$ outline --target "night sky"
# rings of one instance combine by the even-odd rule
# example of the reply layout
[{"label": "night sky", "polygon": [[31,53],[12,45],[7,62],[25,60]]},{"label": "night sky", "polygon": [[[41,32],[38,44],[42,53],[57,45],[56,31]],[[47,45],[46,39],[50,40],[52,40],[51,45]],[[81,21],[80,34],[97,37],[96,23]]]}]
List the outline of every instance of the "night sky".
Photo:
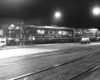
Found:
[{"label": "night sky", "polygon": [[[100,30],[99,26],[100,28],[100,15],[98,16],[94,16],[92,13],[92,11],[93,7],[98,6],[100,7],[100,0],[0,0],[0,17],[9,18],[13,18],[22,19],[24,20],[26,24],[43,25],[54,25],[70,27],[77,28],[99,28]],[[54,14],[56,11],[60,11],[61,13],[61,18],[57,20],[54,19]]]}]

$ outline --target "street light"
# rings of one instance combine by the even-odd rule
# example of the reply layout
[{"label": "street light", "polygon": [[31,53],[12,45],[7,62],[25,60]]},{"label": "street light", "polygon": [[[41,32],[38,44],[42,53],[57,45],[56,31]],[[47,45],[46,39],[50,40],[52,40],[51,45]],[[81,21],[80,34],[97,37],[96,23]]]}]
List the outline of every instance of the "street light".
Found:
[{"label": "street light", "polygon": [[[100,16],[100,6],[95,6],[92,11],[93,15],[97,17],[96,18],[98,17],[96,16]],[[90,29],[94,34],[95,32],[95,36],[96,40],[98,40],[97,33],[98,33],[98,29],[92,28],[94,29]],[[96,19],[95,26],[97,26],[97,21],[98,19]]]},{"label": "street light", "polygon": [[53,15],[52,25],[55,26],[59,25],[57,24],[61,19],[61,15],[62,15],[60,11],[56,11]]},{"label": "street light", "polygon": [[57,19],[61,17],[61,13],[60,12],[56,12],[55,15],[54,15],[56,19]]},{"label": "street light", "polygon": [[93,8],[92,13],[96,16],[100,15],[100,7],[97,6]]}]

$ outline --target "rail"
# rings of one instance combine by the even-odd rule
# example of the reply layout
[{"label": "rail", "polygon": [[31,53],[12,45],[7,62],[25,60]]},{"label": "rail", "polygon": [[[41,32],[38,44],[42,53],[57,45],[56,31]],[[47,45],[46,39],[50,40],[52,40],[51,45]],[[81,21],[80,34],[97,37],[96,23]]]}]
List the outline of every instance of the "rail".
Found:
[{"label": "rail", "polygon": [[[73,60],[71,61],[66,63],[63,63],[63,64],[57,64],[51,67],[53,67],[45,68],[46,69],[38,70],[36,72],[31,72],[32,73],[25,74],[17,77],[15,77],[10,79],[7,79],[7,80],[20,80],[20,79],[25,79],[27,77],[32,75],[34,75],[39,73],[53,69],[61,66],[67,65],[71,63],[76,62],[81,60],[93,56],[93,55],[98,55],[98,53],[96,53],[91,55],[88,55],[88,56],[82,56],[82,57]],[[80,73],[79,75],[76,76],[71,78],[70,80],[78,80],[77,78],[81,75],[85,74],[85,73],[92,71],[98,68],[98,67],[100,67],[100,65],[93,67],[83,72],[83,73]],[[26,79],[27,80],[27,79]],[[80,79],[79,80],[80,80]]]}]

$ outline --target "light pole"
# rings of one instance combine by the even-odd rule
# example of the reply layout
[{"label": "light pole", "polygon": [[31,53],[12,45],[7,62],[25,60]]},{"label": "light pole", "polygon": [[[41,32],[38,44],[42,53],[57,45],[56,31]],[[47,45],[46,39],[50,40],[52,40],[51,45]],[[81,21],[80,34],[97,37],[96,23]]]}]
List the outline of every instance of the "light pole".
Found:
[{"label": "light pole", "polygon": [[[99,16],[100,18],[100,6],[95,6],[92,11],[93,15],[97,17]],[[97,35],[98,29],[91,29],[92,31],[96,31],[95,35],[96,33],[96,41],[97,39]],[[96,21],[95,26],[97,26],[96,22],[97,24],[97,18]]]},{"label": "light pole", "polygon": [[96,27],[97,25],[98,20],[99,22],[100,12],[100,6],[96,6],[92,9],[92,13],[94,17],[95,15],[95,22],[96,20],[95,25]]}]

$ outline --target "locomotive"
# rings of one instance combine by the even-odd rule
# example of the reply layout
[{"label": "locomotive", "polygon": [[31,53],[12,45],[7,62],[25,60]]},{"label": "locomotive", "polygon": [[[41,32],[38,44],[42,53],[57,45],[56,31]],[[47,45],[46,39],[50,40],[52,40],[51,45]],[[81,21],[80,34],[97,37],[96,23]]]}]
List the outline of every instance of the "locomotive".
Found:
[{"label": "locomotive", "polygon": [[16,44],[16,40],[19,40],[20,43],[28,44],[29,42],[29,38],[33,36],[35,37],[35,41],[36,45],[38,43],[57,43],[72,42],[73,40],[73,28],[60,27],[48,26],[42,26],[28,25],[16,25],[10,24],[12,25],[8,25],[8,27],[6,26],[7,27],[3,27],[4,35],[5,38],[6,36],[7,44],[11,45],[15,45]]}]

